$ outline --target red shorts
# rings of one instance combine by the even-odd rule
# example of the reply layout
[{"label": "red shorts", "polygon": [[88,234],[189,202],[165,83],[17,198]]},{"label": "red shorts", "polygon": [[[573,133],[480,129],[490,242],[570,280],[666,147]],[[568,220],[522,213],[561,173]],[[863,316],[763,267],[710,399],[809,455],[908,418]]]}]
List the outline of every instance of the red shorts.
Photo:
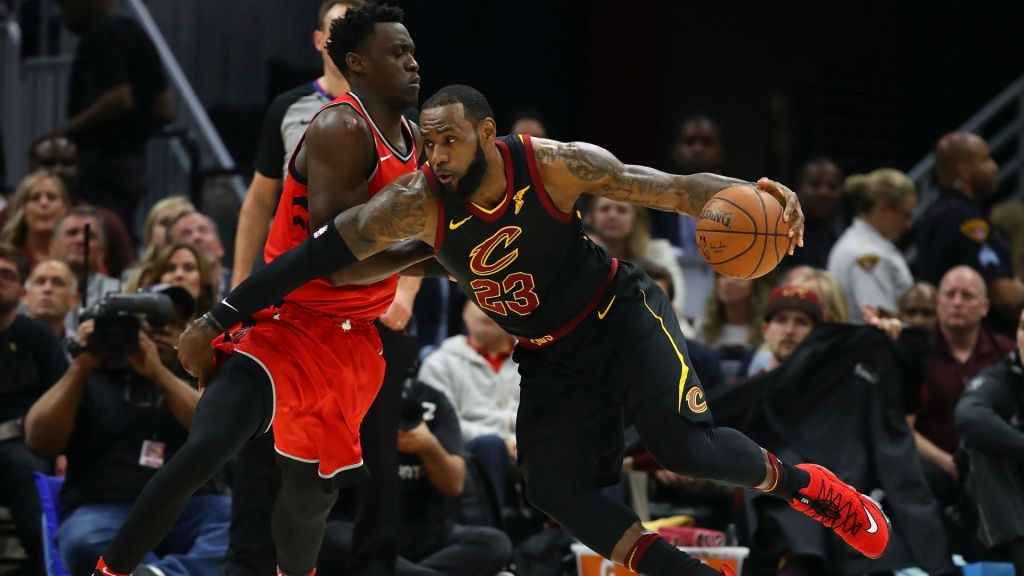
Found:
[{"label": "red shorts", "polygon": [[270,423],[274,428],[275,450],[283,456],[300,462],[317,463],[320,477],[342,480],[349,475],[354,481],[365,476],[359,437],[361,423],[381,387],[385,371],[381,341],[376,328],[370,320],[347,320],[321,315],[286,301],[282,307],[263,310],[254,316],[255,325],[236,332],[231,341],[215,344],[217,359],[226,359],[230,353],[241,353],[256,361],[267,373],[274,392],[274,412]]}]

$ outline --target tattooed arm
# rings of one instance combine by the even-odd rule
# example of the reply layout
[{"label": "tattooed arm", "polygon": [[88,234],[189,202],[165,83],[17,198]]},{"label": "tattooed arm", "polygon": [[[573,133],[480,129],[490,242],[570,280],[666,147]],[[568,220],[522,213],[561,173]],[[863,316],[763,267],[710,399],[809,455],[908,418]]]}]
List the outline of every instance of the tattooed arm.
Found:
[{"label": "tattooed arm", "polygon": [[549,140],[533,138],[534,152],[546,188],[558,207],[566,211],[570,209],[579,195],[586,193],[666,211],[674,211],[696,217],[707,201],[720,190],[737,185],[755,185],[776,197],[785,206],[784,219],[790,224],[792,236],[798,245],[802,245],[803,215],[796,195],[784,185],[763,178],[755,184],[732,178],[706,173],[687,175],[672,175],[648,167],[624,164],[608,151],[595,145],[579,142],[565,143]]}]

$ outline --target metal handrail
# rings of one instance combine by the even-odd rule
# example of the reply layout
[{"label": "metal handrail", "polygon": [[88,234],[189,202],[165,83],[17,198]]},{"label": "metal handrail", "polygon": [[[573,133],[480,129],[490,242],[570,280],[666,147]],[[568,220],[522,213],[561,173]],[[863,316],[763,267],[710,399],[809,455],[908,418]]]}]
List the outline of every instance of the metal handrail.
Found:
[{"label": "metal handrail", "polygon": [[[147,7],[141,0],[124,0],[127,6],[152,41],[175,90],[183,103],[201,138],[209,147],[216,165],[216,171],[223,173],[228,173],[237,171],[236,165],[182,69]],[[232,178],[232,187],[239,200],[243,200],[247,189],[240,178]]]}]

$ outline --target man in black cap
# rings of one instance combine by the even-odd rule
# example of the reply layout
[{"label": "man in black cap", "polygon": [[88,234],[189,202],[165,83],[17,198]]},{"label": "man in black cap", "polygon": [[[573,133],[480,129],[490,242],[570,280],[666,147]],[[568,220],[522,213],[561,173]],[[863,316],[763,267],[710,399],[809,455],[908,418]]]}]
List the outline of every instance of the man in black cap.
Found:
[{"label": "man in black cap", "polygon": [[773,290],[765,307],[762,329],[766,345],[771,353],[771,360],[767,370],[772,370],[789,357],[822,318],[821,301],[819,295],[812,290],[797,286],[785,286]]},{"label": "man in black cap", "polygon": [[[102,358],[89,347],[89,338],[97,323],[110,322],[109,318],[89,319],[80,325],[75,339],[80,348],[68,371],[32,406],[25,419],[26,441],[31,450],[44,458],[66,453],[68,459],[67,476],[60,498],[64,518],[59,529],[59,551],[65,566],[73,574],[89,574],[99,554],[113,536],[145,483],[184,444],[200,394],[178,363],[173,346],[194,311],[195,303],[185,289],[164,284],[151,287],[147,291],[168,296],[175,308],[168,322],[155,326],[145,319],[138,333],[138,350],[124,358]],[[188,502],[186,510],[167,538],[145,558],[135,575],[215,574],[227,547],[231,497],[224,495],[210,482]]]}]

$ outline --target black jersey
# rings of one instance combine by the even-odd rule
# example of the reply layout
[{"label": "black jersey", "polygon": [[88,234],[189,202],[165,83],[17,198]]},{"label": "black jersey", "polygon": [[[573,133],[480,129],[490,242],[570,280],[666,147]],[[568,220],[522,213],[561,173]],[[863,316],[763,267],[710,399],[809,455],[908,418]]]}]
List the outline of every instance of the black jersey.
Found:
[{"label": "black jersey", "polygon": [[[545,189],[535,162],[531,139],[527,134],[499,137],[496,144],[504,160],[507,188],[505,196],[493,210],[449,199],[438,193],[438,221],[434,248],[437,258],[456,279],[466,295],[508,332],[518,337],[527,346],[544,346],[568,332],[594,308],[614,276],[618,263],[585,235],[579,215],[560,213]],[[429,166],[423,166],[430,185],[436,189],[437,183]]]}]

